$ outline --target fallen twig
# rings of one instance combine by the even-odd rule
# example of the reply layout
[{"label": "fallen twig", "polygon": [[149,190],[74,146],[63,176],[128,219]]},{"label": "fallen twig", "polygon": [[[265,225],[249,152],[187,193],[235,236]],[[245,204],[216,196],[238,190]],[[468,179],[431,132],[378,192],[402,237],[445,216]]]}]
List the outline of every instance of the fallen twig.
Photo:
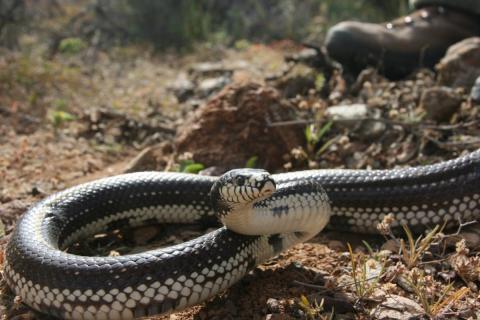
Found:
[{"label": "fallen twig", "polygon": [[[460,123],[452,125],[441,125],[424,123],[416,122],[407,122],[391,120],[383,118],[361,117],[362,118],[348,119],[328,119],[328,121],[332,121],[338,123],[348,123],[362,121],[375,121],[384,123],[388,125],[395,126],[400,126],[410,128],[432,129],[437,130],[443,130],[448,131],[472,126],[480,123],[479,121],[473,121],[465,123]],[[267,126],[272,127],[290,126],[299,125],[305,125],[312,124],[318,122],[317,120],[296,120],[284,121],[272,122],[267,119]]]}]

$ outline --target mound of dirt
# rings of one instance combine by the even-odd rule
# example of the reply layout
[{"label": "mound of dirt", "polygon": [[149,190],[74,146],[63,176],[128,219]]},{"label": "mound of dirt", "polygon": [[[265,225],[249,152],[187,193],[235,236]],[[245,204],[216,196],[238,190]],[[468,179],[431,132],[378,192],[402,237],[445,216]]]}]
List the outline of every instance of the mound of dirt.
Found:
[{"label": "mound of dirt", "polygon": [[263,167],[272,170],[279,169],[284,162],[283,156],[293,148],[304,144],[304,137],[302,127],[291,126],[280,129],[268,126],[272,122],[292,120],[296,118],[295,109],[285,100],[281,100],[279,92],[272,88],[253,83],[228,86],[208,102],[199,108],[177,131],[176,143],[179,153],[188,152],[192,153],[194,161],[199,162],[207,166],[220,165],[227,168],[244,167],[249,158],[258,157],[257,163]]}]

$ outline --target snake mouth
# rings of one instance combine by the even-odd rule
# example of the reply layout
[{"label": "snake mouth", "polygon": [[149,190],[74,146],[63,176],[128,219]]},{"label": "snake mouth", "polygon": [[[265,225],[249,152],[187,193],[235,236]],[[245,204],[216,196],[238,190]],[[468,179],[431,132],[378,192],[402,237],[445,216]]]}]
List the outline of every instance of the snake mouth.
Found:
[{"label": "snake mouth", "polygon": [[261,195],[265,197],[272,195],[275,191],[276,189],[276,185],[274,181],[270,179],[266,181],[265,182],[261,190]]}]

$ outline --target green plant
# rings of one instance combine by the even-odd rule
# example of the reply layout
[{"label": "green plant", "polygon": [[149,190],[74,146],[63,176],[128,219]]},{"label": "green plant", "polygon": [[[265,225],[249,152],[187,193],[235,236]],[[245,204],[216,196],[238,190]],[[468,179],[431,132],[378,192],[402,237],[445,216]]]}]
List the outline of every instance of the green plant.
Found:
[{"label": "green plant", "polygon": [[244,39],[240,39],[236,41],[235,41],[234,45],[235,49],[240,50],[244,50],[248,49],[251,45],[251,44],[248,40]]},{"label": "green plant", "polygon": [[301,295],[300,300],[298,303],[299,307],[304,311],[307,318],[308,319],[328,319],[326,318],[321,318],[321,315],[320,315],[323,310],[323,306],[324,300],[322,299],[319,304],[316,300],[312,303],[303,295]]},{"label": "green plant", "polygon": [[[383,273],[384,265],[380,266],[378,262],[372,259],[367,260],[363,254],[354,254],[351,245],[347,243],[350,256],[351,268],[352,268],[351,275],[352,279],[353,277],[355,292],[356,296],[360,299],[370,296],[377,286]],[[372,269],[380,267],[380,271],[379,269],[372,278],[370,275],[374,273],[368,270],[374,268]],[[369,263],[374,264],[370,268]]]},{"label": "green plant", "polygon": [[200,163],[197,163],[192,160],[181,160],[179,166],[179,171],[185,173],[192,173],[196,174],[202,170],[204,169],[204,165]]},{"label": "green plant", "polygon": [[432,277],[426,276],[422,273],[418,272],[414,272],[411,279],[408,281],[425,312],[430,318],[434,319],[441,316],[446,309],[469,293],[469,290],[466,286],[452,292],[453,288],[453,284],[449,284],[439,290],[434,285]]},{"label": "green plant", "polygon": [[315,146],[321,139],[330,129],[333,123],[332,121],[329,121],[319,129],[315,124],[308,125],[305,130],[305,136],[308,144],[312,146]]},{"label": "green plant", "polygon": [[53,110],[55,111],[51,111],[49,117],[51,122],[55,128],[61,127],[60,126],[64,123],[70,121],[76,120],[75,116],[65,111],[59,110]]},{"label": "green plant", "polygon": [[87,47],[86,43],[83,40],[79,38],[64,38],[66,39],[62,39],[59,45],[59,51],[64,54],[73,55],[77,54],[83,50]]},{"label": "green plant", "polygon": [[319,91],[324,87],[326,79],[325,80],[325,75],[322,73],[318,73],[315,78],[315,89]]},{"label": "green plant", "polygon": [[331,140],[327,141],[318,151],[314,152],[316,147],[325,135],[325,134],[329,132],[333,124],[333,121],[329,121],[320,128],[315,124],[308,125],[305,129],[305,136],[307,143],[307,150],[309,154],[313,154],[318,155],[322,153],[333,141]]},{"label": "green plant", "polygon": [[257,163],[258,157],[259,156],[253,156],[249,158],[246,162],[245,167],[248,168],[255,168]]},{"label": "green plant", "polygon": [[363,245],[364,244],[367,249],[370,256],[374,257],[376,256],[375,252],[371,246],[367,241],[363,240],[362,241]]},{"label": "green plant", "polygon": [[410,269],[417,265],[418,262],[425,252],[430,246],[437,237],[442,231],[444,227],[437,226],[427,234],[424,238],[421,236],[414,241],[413,235],[407,225],[403,224],[402,226],[406,234],[408,243],[408,247],[403,239],[400,239],[400,250],[401,248],[402,259],[409,269]]}]

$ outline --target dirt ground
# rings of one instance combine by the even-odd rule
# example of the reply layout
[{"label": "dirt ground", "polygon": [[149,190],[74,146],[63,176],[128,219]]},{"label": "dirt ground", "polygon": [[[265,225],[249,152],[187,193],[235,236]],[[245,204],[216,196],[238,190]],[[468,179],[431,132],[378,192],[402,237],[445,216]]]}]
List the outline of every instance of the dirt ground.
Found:
[{"label": "dirt ground", "polygon": [[[349,82],[335,73],[327,84],[320,70],[306,76],[287,78],[293,66],[286,63],[283,57],[299,52],[299,47],[287,41],[270,45],[250,45],[243,49],[201,48],[193,54],[181,56],[158,54],[141,47],[114,48],[109,52],[86,53],[73,56],[59,56],[46,60],[34,54],[4,51],[0,55],[0,223],[0,244],[4,248],[19,216],[37,201],[50,194],[81,182],[125,172],[149,169],[160,170],[177,170],[189,155],[176,154],[175,138],[186,119],[228,84],[240,85],[253,82],[278,88],[280,98],[298,111],[297,125],[310,128],[304,144],[286,153],[276,171],[301,170],[311,168],[346,168],[373,169],[433,163],[460,155],[478,148],[479,120],[478,107],[468,100],[466,92],[454,92],[460,106],[447,121],[430,122],[420,102],[423,90],[435,87],[435,73],[424,69],[405,81],[391,82],[368,70],[357,81]],[[298,245],[254,270],[226,292],[205,303],[180,312],[151,319],[401,319],[409,318],[478,319],[480,307],[478,285],[480,281],[480,235],[463,228],[469,249],[449,232],[431,234],[432,240],[418,252],[418,260],[409,265],[404,255],[399,254],[399,240],[361,235],[348,235],[325,232],[305,244]],[[175,228],[169,236],[163,236],[165,227],[148,227],[143,229],[126,231],[130,238],[129,247],[122,251],[122,243],[89,253],[106,255],[113,250],[122,253],[154,246],[156,240],[164,245],[196,236],[204,232],[195,228],[180,232]],[[3,283],[1,291],[0,313],[4,319],[45,319],[20,303]],[[348,121],[326,121],[327,109],[333,105],[366,104],[369,113],[352,126]],[[218,163],[206,164],[211,167],[224,165],[219,158]],[[311,120],[317,120],[313,127],[308,125]],[[215,87],[213,79],[221,84]],[[349,251],[347,242],[354,248]]]}]

